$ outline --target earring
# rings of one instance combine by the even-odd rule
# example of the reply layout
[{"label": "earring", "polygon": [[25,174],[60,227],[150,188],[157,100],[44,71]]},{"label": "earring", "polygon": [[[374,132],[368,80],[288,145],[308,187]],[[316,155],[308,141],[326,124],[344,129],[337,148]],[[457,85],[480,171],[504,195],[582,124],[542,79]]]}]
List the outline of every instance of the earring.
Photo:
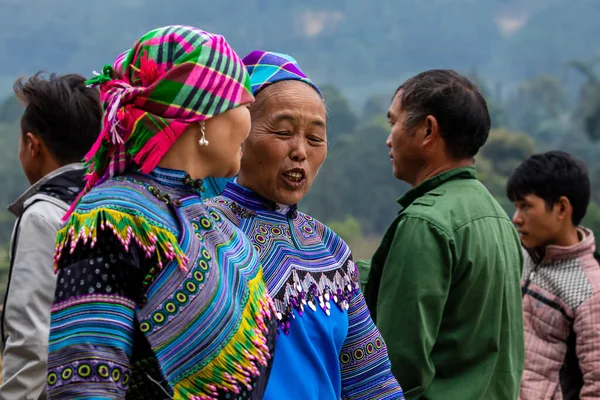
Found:
[{"label": "earring", "polygon": [[200,124],[201,131],[202,135],[201,139],[199,141],[199,145],[202,146],[207,146],[209,143],[207,139],[206,141],[205,134],[205,124],[203,120]]}]

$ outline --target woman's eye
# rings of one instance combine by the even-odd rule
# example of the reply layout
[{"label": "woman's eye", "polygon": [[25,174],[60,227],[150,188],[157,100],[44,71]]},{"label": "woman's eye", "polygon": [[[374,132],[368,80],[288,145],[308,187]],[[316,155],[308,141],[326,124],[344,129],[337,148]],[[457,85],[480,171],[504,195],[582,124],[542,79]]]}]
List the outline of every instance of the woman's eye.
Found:
[{"label": "woman's eye", "polygon": [[284,131],[279,131],[277,132],[273,132],[277,135],[282,136],[290,136],[291,134],[290,132]]}]

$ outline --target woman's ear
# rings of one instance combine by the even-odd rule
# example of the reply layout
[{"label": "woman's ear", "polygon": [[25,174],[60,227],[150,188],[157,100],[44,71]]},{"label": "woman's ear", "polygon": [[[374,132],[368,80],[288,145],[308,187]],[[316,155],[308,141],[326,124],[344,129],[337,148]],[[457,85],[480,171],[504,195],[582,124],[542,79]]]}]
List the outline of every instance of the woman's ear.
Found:
[{"label": "woman's ear", "polygon": [[25,134],[23,140],[23,144],[25,147],[26,152],[28,152],[31,159],[33,159],[40,156],[41,151],[43,146],[42,142],[38,136],[30,132]]}]

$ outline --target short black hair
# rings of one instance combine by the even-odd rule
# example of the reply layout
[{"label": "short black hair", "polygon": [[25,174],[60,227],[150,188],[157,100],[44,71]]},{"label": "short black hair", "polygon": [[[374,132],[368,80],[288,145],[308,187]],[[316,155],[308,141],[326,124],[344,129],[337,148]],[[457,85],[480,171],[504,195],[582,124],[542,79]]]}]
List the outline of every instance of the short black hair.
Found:
[{"label": "short black hair", "polygon": [[16,97],[26,106],[21,119],[21,131],[23,135],[29,132],[39,135],[44,143],[62,165],[81,161],[92,146],[99,134],[101,129],[103,113],[98,90],[86,86],[84,77],[76,74],[70,74],[59,76],[51,73],[47,79],[43,78],[41,71],[28,79],[20,78],[14,83],[13,88]]},{"label": "short black hair", "polygon": [[507,196],[513,202],[522,200],[528,195],[535,195],[543,199],[549,208],[556,204],[562,196],[567,197],[573,208],[572,221],[575,226],[580,224],[586,213],[590,198],[590,182],[587,167],[583,162],[574,158],[568,153],[560,151],[551,151],[533,155],[519,166],[510,177],[507,184]]},{"label": "short black hair", "polygon": [[440,134],[445,140],[449,154],[456,159],[473,158],[488,139],[491,124],[490,117],[486,101],[477,86],[465,77],[452,70],[435,69],[423,72],[407,80],[396,90],[396,95],[401,91],[400,105],[402,110],[406,112],[406,122],[408,129],[413,129],[429,115],[433,116],[437,119],[440,130]]}]

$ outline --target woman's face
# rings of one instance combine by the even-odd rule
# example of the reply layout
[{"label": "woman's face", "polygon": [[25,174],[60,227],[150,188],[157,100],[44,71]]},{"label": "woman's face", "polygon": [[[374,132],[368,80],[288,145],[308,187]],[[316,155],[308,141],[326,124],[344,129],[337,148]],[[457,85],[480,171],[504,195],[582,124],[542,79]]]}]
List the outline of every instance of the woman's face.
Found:
[{"label": "woman's face", "polygon": [[252,127],[250,135],[243,145],[243,155],[238,180],[240,184],[254,191],[263,197],[280,204],[289,205],[297,204],[307,193],[327,155],[326,110],[323,100],[314,89],[304,82],[296,81],[283,81],[271,85],[261,91],[252,107]]},{"label": "woman's face", "polygon": [[[203,158],[211,167],[211,171],[210,176],[217,177],[231,177],[236,175],[240,168],[240,163],[242,155],[241,148],[242,144],[249,134],[251,125],[250,114],[247,103],[205,121],[206,140],[210,143],[206,146],[198,146]],[[201,137],[200,128],[198,128],[197,137]]]}]

